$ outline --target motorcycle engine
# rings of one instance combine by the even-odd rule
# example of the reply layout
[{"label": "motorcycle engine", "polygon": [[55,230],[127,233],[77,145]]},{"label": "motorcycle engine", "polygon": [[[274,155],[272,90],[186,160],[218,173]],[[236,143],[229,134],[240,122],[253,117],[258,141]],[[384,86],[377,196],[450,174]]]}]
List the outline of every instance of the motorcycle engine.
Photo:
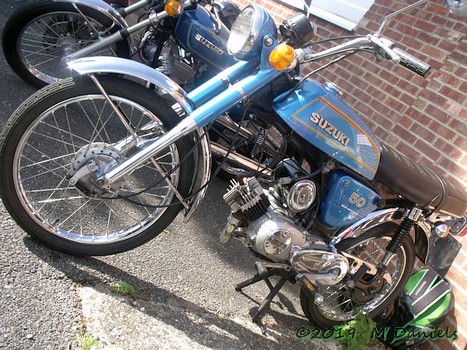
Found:
[{"label": "motorcycle engine", "polygon": [[[306,237],[302,228],[280,212],[274,209],[256,178],[244,178],[239,181],[232,180],[228,192],[224,195],[224,199],[230,207],[232,212],[229,221],[221,235],[225,241],[233,235],[242,236],[244,243],[260,254],[276,262],[285,262],[289,257],[292,247],[305,245]],[[243,230],[234,231],[241,225]]]},{"label": "motorcycle engine", "polygon": [[[169,77],[177,83],[182,86],[194,80],[197,73],[194,67],[194,64],[188,52],[181,48],[171,41],[167,41],[161,51],[159,58],[159,65],[156,69],[163,74]],[[152,62],[157,48],[156,44],[148,43],[143,50],[143,57],[145,61]]]}]

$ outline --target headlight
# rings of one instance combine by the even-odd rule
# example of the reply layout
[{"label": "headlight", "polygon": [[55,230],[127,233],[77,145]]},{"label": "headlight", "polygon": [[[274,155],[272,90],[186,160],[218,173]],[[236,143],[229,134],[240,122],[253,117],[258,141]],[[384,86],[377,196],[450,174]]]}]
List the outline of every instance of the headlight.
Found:
[{"label": "headlight", "polygon": [[241,51],[248,52],[252,47],[254,43],[254,33],[252,32],[255,12],[254,7],[249,6],[242,11],[233,24],[231,30],[227,45],[228,52],[232,55],[235,55]]},{"label": "headlight", "polygon": [[227,44],[227,49],[230,54],[241,60],[247,60],[253,58],[258,58],[261,52],[263,39],[266,35],[277,41],[277,28],[273,19],[265,9],[257,5],[253,4],[248,6],[242,11],[233,24]]}]

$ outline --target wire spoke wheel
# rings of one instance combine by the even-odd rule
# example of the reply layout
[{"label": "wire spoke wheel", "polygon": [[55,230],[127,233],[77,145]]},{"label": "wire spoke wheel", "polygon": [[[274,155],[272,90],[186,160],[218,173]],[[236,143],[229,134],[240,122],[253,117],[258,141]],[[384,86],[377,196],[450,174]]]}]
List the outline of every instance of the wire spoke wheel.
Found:
[{"label": "wire spoke wheel", "polygon": [[[354,287],[349,287],[345,282],[346,278],[337,285],[320,287],[317,292],[321,296],[316,304],[303,290],[301,294],[302,306],[306,315],[312,323],[325,327],[351,320],[354,316],[354,310],[358,309],[374,317],[383,311],[387,305],[392,302],[403,289],[411,273],[414,261],[414,250],[413,243],[409,236],[396,251],[386,266],[386,271],[376,276],[366,274],[358,281]],[[375,266],[382,262],[387,246],[391,240],[398,226],[393,222],[384,224],[372,229],[358,237],[341,241],[338,245],[338,249]]]},{"label": "wire spoke wheel", "polygon": [[[107,82],[106,86],[113,101],[127,118],[129,124],[138,136],[138,142],[123,124],[107,100],[100,94],[85,91],[96,90],[87,81],[71,85],[66,94],[62,92],[57,93],[64,98],[53,99],[53,103],[39,102],[37,117],[26,125],[16,126],[12,134],[17,140],[11,163],[4,166],[11,177],[12,188],[4,189],[12,200],[15,213],[26,217],[26,228],[28,232],[53,244],[58,239],[69,243],[74,251],[88,250],[95,254],[116,252],[114,246],[124,250],[157,234],[171,222],[180,209],[174,188],[186,193],[187,174],[182,174],[186,168],[180,166],[180,160],[187,152],[187,147],[182,143],[175,143],[163,150],[120,181],[113,183],[109,191],[103,191],[96,183],[101,176],[141,149],[141,145],[165,133],[179,119],[172,110],[162,108],[165,101],[156,101],[155,95],[139,85],[130,83],[128,91],[116,83]],[[163,176],[156,168],[160,166],[168,176]],[[151,102],[144,105],[144,98]]]},{"label": "wire spoke wheel", "polygon": [[[41,87],[51,83],[70,76],[71,72],[67,65],[67,56],[101,39],[110,35],[122,27],[115,22],[103,11],[86,6],[80,6],[78,11],[71,2],[61,2],[37,0],[23,4],[9,19],[5,26],[3,34],[3,48],[5,56],[9,64],[18,75],[27,82],[37,87]],[[89,56],[110,56],[129,57],[129,48],[127,40],[122,40],[94,52]]]},{"label": "wire spoke wheel", "polygon": [[[102,24],[90,17],[84,18],[79,13],[65,12],[57,12],[53,13],[48,13],[36,18],[25,26],[19,37],[19,47],[20,57],[25,67],[36,77],[49,83],[68,77],[70,73],[69,69],[65,60],[66,56],[90,44],[109,33],[109,29],[102,26]],[[116,56],[116,52],[115,47],[108,47],[92,54],[98,56]]]}]

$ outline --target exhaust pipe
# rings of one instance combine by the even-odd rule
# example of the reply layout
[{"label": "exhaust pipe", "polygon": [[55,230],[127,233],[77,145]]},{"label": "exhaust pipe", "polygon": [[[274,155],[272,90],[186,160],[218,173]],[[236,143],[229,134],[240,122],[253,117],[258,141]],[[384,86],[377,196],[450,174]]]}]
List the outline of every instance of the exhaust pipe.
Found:
[{"label": "exhaust pipe", "polygon": [[270,176],[272,174],[271,170],[260,163],[242,155],[236,152],[230,152],[229,154],[229,149],[214,142],[211,142],[210,145],[212,154],[217,157],[228,157],[224,160],[231,166],[236,166],[243,169],[254,172],[261,172],[266,175]]}]

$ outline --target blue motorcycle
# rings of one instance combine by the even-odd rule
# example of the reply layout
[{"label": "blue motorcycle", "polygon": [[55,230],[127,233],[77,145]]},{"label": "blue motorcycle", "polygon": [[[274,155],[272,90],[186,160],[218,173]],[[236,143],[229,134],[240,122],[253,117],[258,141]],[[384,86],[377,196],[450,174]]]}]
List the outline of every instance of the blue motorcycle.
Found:
[{"label": "blue motorcycle", "polygon": [[[428,65],[398,48],[381,34],[382,26],[374,35],[358,36],[320,52],[314,52],[310,43],[316,28],[303,13],[292,16],[280,25],[280,36],[272,17],[261,6],[251,5],[243,10],[232,26],[226,50],[239,61],[189,93],[165,75],[143,64],[118,58],[90,57],[68,64],[76,75],[38,91],[18,108],[3,131],[0,144],[0,193],[5,206],[16,221],[26,232],[53,248],[75,255],[101,255],[119,253],[136,247],[155,237],[167,227],[181,210],[188,219],[205,195],[211,173],[211,151],[208,133],[214,121],[233,108],[255,106],[257,117],[275,126],[275,139],[280,139],[283,150],[278,164],[251,164],[250,173],[232,180],[224,199],[231,211],[220,237],[224,243],[233,238],[239,239],[259,258],[256,277],[235,286],[237,290],[264,280],[272,290],[253,317],[255,322],[286,281],[300,283],[303,312],[316,326],[327,327],[352,319],[357,308],[373,317],[379,315],[402,291],[411,273],[416,256],[444,277],[461,247],[452,235],[462,231],[466,224],[467,190],[459,182],[445,179],[380,142],[354,110],[344,103],[336,86],[331,83],[322,85],[306,76],[300,78],[298,65],[327,59],[319,70],[359,52],[373,52],[378,59],[392,60],[423,76],[431,69]],[[421,1],[393,13],[387,19],[427,1]],[[465,11],[458,1],[451,11]],[[281,277],[275,286],[268,278],[272,276]]]}]

